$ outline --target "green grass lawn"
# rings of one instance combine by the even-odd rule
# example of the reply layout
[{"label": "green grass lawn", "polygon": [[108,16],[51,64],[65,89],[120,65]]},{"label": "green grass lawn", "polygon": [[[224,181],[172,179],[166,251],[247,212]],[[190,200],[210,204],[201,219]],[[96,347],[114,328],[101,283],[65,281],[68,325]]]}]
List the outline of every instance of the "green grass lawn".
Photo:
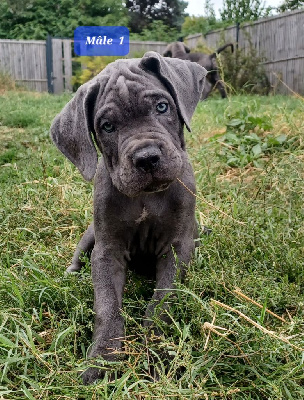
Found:
[{"label": "green grass lawn", "polygon": [[[304,100],[292,97],[233,96],[228,100],[211,99],[199,104],[192,121],[192,132],[186,134],[188,147],[195,171],[197,184],[197,219],[214,230],[210,236],[203,235],[184,283],[177,283],[177,289],[170,301],[169,312],[173,321],[171,326],[164,326],[155,314],[155,324],[162,326],[164,336],[160,343],[147,338],[147,332],[141,325],[141,319],[151,292],[151,282],[142,282],[139,277],[131,274],[126,288],[123,308],[126,324],[125,360],[111,366],[117,373],[116,382],[107,377],[93,386],[84,387],[77,373],[85,368],[87,350],[90,344],[93,324],[93,296],[89,261],[80,276],[63,276],[79,238],[92,219],[92,184],[85,182],[74,166],[62,156],[49,139],[49,128],[52,119],[69,99],[69,95],[54,96],[21,92],[3,92],[0,98],[0,291],[0,399],[304,399],[304,278],[303,256]],[[161,356],[157,365],[160,378],[156,383],[150,377],[151,362],[165,351],[171,357],[168,365]]]}]

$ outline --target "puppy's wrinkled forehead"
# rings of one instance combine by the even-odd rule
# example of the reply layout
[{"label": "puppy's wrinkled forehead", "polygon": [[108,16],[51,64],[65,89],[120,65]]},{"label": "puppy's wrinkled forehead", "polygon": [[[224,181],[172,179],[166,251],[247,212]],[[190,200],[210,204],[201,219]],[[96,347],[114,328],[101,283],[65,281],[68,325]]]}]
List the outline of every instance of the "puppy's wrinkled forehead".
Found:
[{"label": "puppy's wrinkled forehead", "polygon": [[116,63],[114,63],[113,67],[107,71],[110,75],[105,88],[100,104],[102,103],[107,109],[109,105],[116,108],[123,109],[125,113],[132,114],[147,111],[146,103],[153,97],[162,97],[164,94],[171,99],[171,96],[158,77],[135,66],[132,68],[122,68],[126,65],[118,65],[119,69],[114,67]]},{"label": "puppy's wrinkled forehead", "polygon": [[[129,87],[128,82],[124,76],[120,75],[117,80],[116,85],[116,87],[117,93],[121,100],[128,104],[129,101],[130,94],[129,91]],[[129,82],[130,84],[130,81]]]},{"label": "puppy's wrinkled forehead", "polygon": [[139,95],[145,90],[146,86],[142,83],[128,79],[126,76],[120,75],[117,78],[116,84],[112,87],[113,92],[119,101],[126,105],[131,105],[131,103],[134,103],[134,100],[138,99]]}]

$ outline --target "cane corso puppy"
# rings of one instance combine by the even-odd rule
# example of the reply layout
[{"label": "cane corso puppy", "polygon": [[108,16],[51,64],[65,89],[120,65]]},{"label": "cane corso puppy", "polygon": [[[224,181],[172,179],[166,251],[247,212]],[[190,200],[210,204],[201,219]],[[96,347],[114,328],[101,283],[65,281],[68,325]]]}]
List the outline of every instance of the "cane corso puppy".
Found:
[{"label": "cane corso puppy", "polygon": [[177,58],[185,60],[189,60],[197,63],[204,67],[208,71],[206,80],[202,96],[202,100],[206,99],[214,87],[218,89],[222,97],[222,98],[226,98],[227,94],[224,86],[221,80],[218,67],[216,61],[216,56],[221,52],[228,47],[231,47],[231,51],[234,52],[234,47],[232,43],[226,44],[222,47],[218,48],[216,52],[210,55],[202,53],[190,53],[190,49],[182,42],[175,42],[168,45],[164,52],[163,56]]},{"label": "cane corso puppy", "polygon": [[[174,286],[174,281],[178,270],[182,271],[189,262],[194,248],[194,240],[198,235],[195,217],[195,198],[176,178],[180,180],[195,193],[195,182],[192,168],[187,155],[183,131],[184,124],[190,131],[190,120],[202,93],[206,72],[199,64],[177,59],[164,58],[156,52],[148,52],[140,59],[118,60],[108,66],[93,79],[79,88],[75,96],[54,119],[51,129],[51,137],[58,148],[79,170],[86,180],[94,180],[94,223],[89,228],[80,242],[68,271],[78,271],[81,267],[80,254],[94,247],[91,256],[95,319],[93,342],[89,355],[90,359],[101,355],[105,360],[115,360],[117,356],[113,351],[121,349],[124,335],[124,325],[121,310],[127,268],[133,268],[144,274],[153,272],[156,282],[156,290],[145,314],[144,325],[151,326],[154,308]],[[84,383],[90,383],[104,375],[99,368],[90,367],[83,374]],[[99,162],[95,144],[102,154]]]}]

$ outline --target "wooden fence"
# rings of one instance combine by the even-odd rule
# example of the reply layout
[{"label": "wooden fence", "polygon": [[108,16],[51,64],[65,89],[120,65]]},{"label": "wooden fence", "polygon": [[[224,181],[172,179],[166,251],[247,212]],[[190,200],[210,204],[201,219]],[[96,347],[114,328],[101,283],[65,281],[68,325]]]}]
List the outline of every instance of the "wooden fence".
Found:
[{"label": "wooden fence", "polygon": [[[281,14],[242,25],[239,30],[238,39],[238,45],[241,50],[248,51],[250,44],[256,49],[258,55],[265,57],[264,67],[271,84],[275,89],[277,93],[288,94],[292,93],[285,85],[295,92],[304,95],[304,9],[291,12]],[[228,28],[209,32],[205,37],[206,44],[210,47],[215,49],[225,42],[237,42],[237,26],[232,26]],[[191,38],[187,42],[190,47],[194,47],[201,38],[197,35]]]},{"label": "wooden fence", "polygon": [[[72,86],[71,82],[72,74],[72,39],[52,38],[48,37],[47,41],[29,40],[0,40],[0,70],[6,72],[12,76],[16,82],[28,87],[29,89],[41,92],[46,91],[57,94],[66,91],[72,91]],[[138,55],[151,50],[162,53],[168,44],[164,42],[150,42],[130,41],[130,57]]]},{"label": "wooden fence", "polygon": [[9,73],[16,81],[17,83],[21,83],[25,85],[30,89],[42,92],[48,90],[46,60],[46,41],[28,40],[0,40],[0,69],[5,72]]},{"label": "wooden fence", "polygon": [[12,76],[16,82],[25,86],[31,90],[42,92],[47,91],[54,93],[59,93],[72,90],[71,80],[72,74],[72,56],[70,39],[57,39],[51,38],[47,41],[29,40],[0,40],[0,69]]},{"label": "wooden fence", "polygon": [[155,51],[161,54],[162,54],[167,46],[167,42],[147,41],[130,41],[130,51],[128,57],[137,56],[144,52],[149,51]]}]

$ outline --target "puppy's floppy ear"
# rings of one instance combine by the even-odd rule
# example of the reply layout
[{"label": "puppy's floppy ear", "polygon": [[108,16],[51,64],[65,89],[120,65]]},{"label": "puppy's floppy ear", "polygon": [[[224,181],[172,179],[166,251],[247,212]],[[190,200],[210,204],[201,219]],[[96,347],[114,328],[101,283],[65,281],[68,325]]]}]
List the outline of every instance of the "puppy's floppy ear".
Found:
[{"label": "puppy's floppy ear", "polygon": [[190,121],[197,104],[200,99],[204,84],[207,71],[197,63],[186,60],[182,60],[175,58],[164,58],[155,52],[147,52],[143,57],[139,65],[142,68],[155,74],[159,79],[167,88],[174,100],[181,118],[190,132]]},{"label": "puppy's floppy ear", "polygon": [[164,57],[172,57],[172,44],[171,44],[167,45],[167,46],[163,54]]},{"label": "puppy's floppy ear", "polygon": [[190,49],[187,45],[183,43],[186,53],[190,53],[191,50]]},{"label": "puppy's floppy ear", "polygon": [[61,152],[78,168],[82,175],[87,180],[92,180],[95,174],[98,160],[97,152],[90,133],[94,131],[93,124],[93,118],[95,101],[100,89],[100,81],[96,78],[80,87],[73,98],[55,118],[52,124],[50,133],[52,139]]}]

